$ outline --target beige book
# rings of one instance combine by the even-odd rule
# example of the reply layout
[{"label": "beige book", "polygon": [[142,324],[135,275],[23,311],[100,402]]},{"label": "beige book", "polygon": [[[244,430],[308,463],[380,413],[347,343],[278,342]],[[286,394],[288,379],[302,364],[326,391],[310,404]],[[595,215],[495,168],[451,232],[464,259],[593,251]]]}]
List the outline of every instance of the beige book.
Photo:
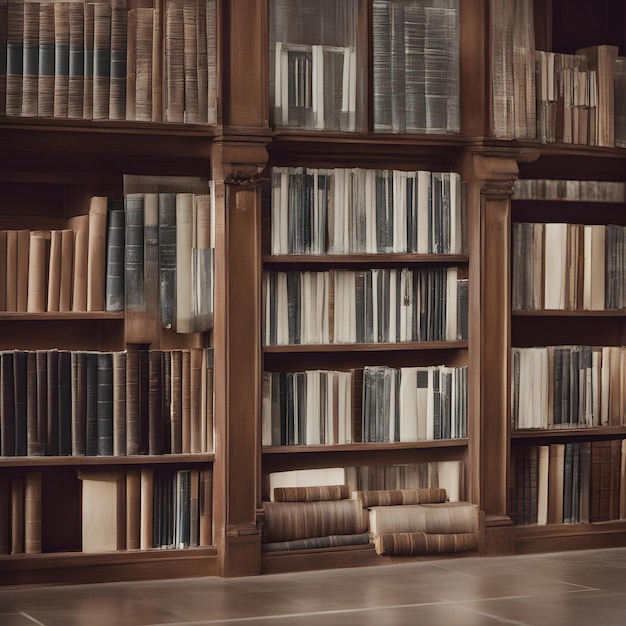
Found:
[{"label": "beige book", "polygon": [[547,524],[548,514],[548,497],[549,475],[549,445],[539,446],[538,467],[538,506],[537,523],[543,525]]},{"label": "beige book", "polygon": [[65,229],[61,231],[61,265],[59,295],[59,311],[66,312],[71,310],[71,304],[73,280],[74,260],[74,231],[69,229]]},{"label": "beige book", "polygon": [[52,230],[50,233],[50,254],[48,274],[47,311],[54,312],[59,311],[61,271],[62,245],[62,234],[60,230]]},{"label": "beige book", "polygon": [[24,313],[27,309],[28,287],[29,258],[30,250],[30,231],[25,229],[17,230],[17,238],[16,261],[17,265],[16,278],[16,310]]},{"label": "beige book", "polygon": [[140,510],[140,548],[144,550],[153,548],[154,544],[153,537],[153,517],[154,505],[153,501],[154,487],[154,471],[150,468],[142,468],[140,480],[141,484],[140,499],[141,503]]},{"label": "beige book", "polygon": [[25,553],[41,553],[42,539],[42,481],[40,472],[28,472],[25,474],[24,487],[24,549]]},{"label": "beige book", "polygon": [[187,333],[192,332],[192,298],[191,294],[192,282],[192,256],[191,252],[192,244],[193,193],[178,193],[176,199],[176,331],[180,333]]},{"label": "beige book", "polygon": [[456,503],[427,504],[396,506],[391,507],[383,506],[370,507],[369,514],[370,532],[374,534],[408,532],[445,533],[478,533],[479,524],[478,505],[467,503],[458,502]]},{"label": "beige book", "polygon": [[605,245],[606,229],[605,225],[584,225],[584,251],[583,274],[583,308],[587,310],[603,310],[605,306]]},{"label": "beige book", "polygon": [[140,549],[141,527],[141,472],[137,469],[129,469],[126,473],[126,549],[131,550]]},{"label": "beige book", "polygon": [[124,472],[120,470],[104,471],[90,471],[80,470],[78,474],[82,484],[82,552],[111,552],[126,549],[126,484]]},{"label": "beige book", "polygon": [[28,286],[27,305],[27,311],[36,313],[45,312],[47,308],[47,284],[49,257],[50,231],[31,231],[30,236],[29,259]]},{"label": "beige book", "polygon": [[548,501],[548,507],[547,524],[561,524],[563,521],[563,492],[564,470],[564,460],[565,444],[550,444],[549,449]]},{"label": "beige book", "polygon": [[106,248],[107,216],[107,197],[92,197],[89,210],[89,223],[87,273],[87,311],[105,311]]},{"label": "beige book", "polygon": [[5,310],[9,312],[13,312],[17,311],[17,295],[18,249],[17,244],[18,240],[17,231],[10,231],[6,231],[5,288]]},{"label": "beige book", "polygon": [[68,220],[68,225],[74,232],[74,262],[72,288],[72,301],[71,310],[74,312],[86,311],[87,295],[87,271],[88,249],[89,217],[87,214],[73,217]]},{"label": "beige book", "polygon": [[22,474],[14,475],[11,481],[11,554],[20,554],[24,552],[24,479]]},{"label": "beige book", "polygon": [[623,439],[621,443],[621,454],[620,477],[620,494],[619,505],[620,519],[626,519],[626,439]]}]

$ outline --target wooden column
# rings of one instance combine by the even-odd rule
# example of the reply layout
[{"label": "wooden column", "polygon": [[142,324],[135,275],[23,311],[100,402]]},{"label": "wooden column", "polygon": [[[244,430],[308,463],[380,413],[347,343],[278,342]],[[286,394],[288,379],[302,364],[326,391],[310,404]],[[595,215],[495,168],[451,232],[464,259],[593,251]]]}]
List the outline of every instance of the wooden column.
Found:
[{"label": "wooden column", "polygon": [[509,470],[510,404],[510,201],[518,169],[516,155],[506,150],[489,149],[469,152],[466,174],[469,181],[468,226],[470,253],[470,414],[470,500],[479,504],[485,515],[485,522],[481,538],[481,552],[488,554],[512,553],[513,549],[512,523],[507,514],[507,478]]},{"label": "wooden column", "polygon": [[211,176],[215,183],[216,215],[215,314],[214,338],[215,354],[215,407],[214,524],[219,556],[218,575],[237,576],[259,574],[261,566],[260,534],[256,522],[259,494],[260,451],[261,309],[261,268],[260,223],[261,205],[260,174],[268,160],[266,146],[272,136],[268,124],[267,71],[267,0],[223,0],[218,2],[221,22],[219,45],[221,64],[220,120],[222,124],[213,142]]}]

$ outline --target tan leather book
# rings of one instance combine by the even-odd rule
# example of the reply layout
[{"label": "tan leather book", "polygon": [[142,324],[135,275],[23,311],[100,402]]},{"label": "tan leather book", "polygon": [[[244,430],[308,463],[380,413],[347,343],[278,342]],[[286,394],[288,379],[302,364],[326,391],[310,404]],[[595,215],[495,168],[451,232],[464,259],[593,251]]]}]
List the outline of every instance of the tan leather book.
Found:
[{"label": "tan leather book", "polygon": [[89,225],[87,271],[87,311],[105,311],[106,248],[107,218],[107,205],[108,201],[106,197],[95,196],[91,198],[89,210]]},{"label": "tan leather book", "polygon": [[60,297],[61,268],[62,250],[62,234],[60,230],[52,230],[50,233],[50,255],[48,271],[47,311],[54,312],[59,311]]},{"label": "tan leather book", "polygon": [[28,472],[25,474],[24,487],[24,541],[25,553],[41,553],[42,542],[42,477],[40,472]]},{"label": "tan leather book", "polygon": [[126,472],[126,549],[131,550],[135,550],[140,549],[141,527],[141,471],[138,469],[128,469]]},{"label": "tan leather book", "polygon": [[71,310],[72,291],[73,285],[75,234],[73,230],[65,229],[61,231],[61,263],[60,274],[59,297],[59,311],[66,312]]},{"label": "tan leather book", "polygon": [[31,231],[30,236],[29,253],[28,278],[27,311],[36,313],[45,312],[47,308],[47,287],[50,244],[50,231]]},{"label": "tan leather book", "polygon": [[71,310],[74,312],[86,311],[87,297],[87,276],[88,254],[89,224],[89,215],[80,215],[72,217],[68,221],[68,225],[74,232],[74,260],[72,290],[72,301]]},{"label": "tan leather book", "polygon": [[140,498],[141,502],[140,513],[140,548],[144,550],[153,548],[154,544],[153,535],[154,491],[154,471],[150,468],[141,468],[141,489]]}]

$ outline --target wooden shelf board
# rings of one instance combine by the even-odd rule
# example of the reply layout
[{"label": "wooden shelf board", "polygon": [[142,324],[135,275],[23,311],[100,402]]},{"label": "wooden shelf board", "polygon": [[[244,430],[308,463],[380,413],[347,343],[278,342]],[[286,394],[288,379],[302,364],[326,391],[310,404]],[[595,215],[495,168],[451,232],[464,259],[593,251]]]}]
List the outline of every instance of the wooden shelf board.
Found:
[{"label": "wooden shelf board", "polygon": [[610,309],[608,310],[534,310],[512,311],[512,316],[515,317],[626,317],[626,309],[622,310],[616,309]]},{"label": "wooden shelf board", "polygon": [[0,312],[0,321],[44,321],[67,320],[78,321],[89,320],[125,320],[125,312],[107,312],[103,311],[85,312],[50,312],[40,313],[18,312]]},{"label": "wooden shelf board", "polygon": [[28,456],[0,457],[0,467],[35,467],[68,466],[84,467],[89,466],[107,466],[156,465],[179,464],[189,464],[210,463],[214,461],[214,453],[204,454],[175,454],[153,455],[121,456]]},{"label": "wooden shelf board", "polygon": [[468,439],[464,438],[462,439],[451,439],[420,441],[413,442],[367,443],[361,443],[330,445],[311,445],[289,446],[266,446],[262,448],[262,454],[290,454],[313,453],[336,452],[356,452],[382,450],[387,451],[411,449],[452,448],[459,448],[468,446]]},{"label": "wooden shelf board", "polygon": [[597,426],[599,427],[579,428],[545,429],[537,429],[519,430],[511,432],[511,438],[515,440],[542,439],[579,438],[585,439],[590,438],[609,438],[617,436],[626,436],[626,427],[616,426]]},{"label": "wooden shelf board", "polygon": [[174,550],[144,550],[122,551],[110,553],[83,553],[79,552],[63,553],[23,554],[0,557],[0,586],[35,584],[78,584],[94,582],[108,582],[126,580],[147,580],[201,576],[213,576],[217,575],[218,559],[218,552],[215,546]]},{"label": "wooden shelf board", "polygon": [[270,266],[289,265],[294,264],[299,266],[306,265],[318,265],[338,267],[342,266],[365,265],[369,267],[378,265],[397,264],[463,264],[468,263],[469,259],[468,255],[460,254],[411,254],[407,253],[381,254],[370,253],[372,254],[299,254],[263,255],[263,265]]},{"label": "wooden shelf board", "polygon": [[262,553],[261,566],[262,564],[261,574],[270,574],[344,567],[359,567],[414,562],[420,560],[430,560],[471,556],[477,556],[476,552],[453,553],[437,555],[415,556],[380,556],[376,554],[373,544],[363,545],[278,552],[272,552]]},{"label": "wooden shelf board", "polygon": [[570,524],[515,526],[514,531],[515,553],[520,554],[528,554],[552,551],[590,549],[613,547],[626,545],[626,520],[614,520],[607,522],[580,524]]},{"label": "wooden shelf board", "polygon": [[316,352],[362,352],[385,351],[389,352],[398,351],[437,350],[466,349],[468,346],[468,340],[458,340],[454,341],[406,342],[382,343],[359,343],[313,344],[298,344],[267,346],[263,346],[263,352],[268,353],[293,353]]}]

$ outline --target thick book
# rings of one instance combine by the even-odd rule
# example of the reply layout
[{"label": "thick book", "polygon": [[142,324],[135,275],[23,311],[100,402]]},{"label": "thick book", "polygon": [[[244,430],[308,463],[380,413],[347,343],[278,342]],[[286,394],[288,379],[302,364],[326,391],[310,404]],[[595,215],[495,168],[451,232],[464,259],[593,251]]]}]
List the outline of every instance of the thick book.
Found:
[{"label": "thick book", "polygon": [[418,555],[451,553],[478,550],[478,533],[471,532],[463,533],[398,532],[400,533],[384,533],[376,535],[374,542],[376,553],[380,555]]},{"label": "thick book", "polygon": [[47,287],[47,311],[55,312],[60,310],[60,293],[61,271],[62,247],[62,231],[58,230],[50,230],[50,248]]},{"label": "thick book", "polygon": [[106,456],[113,455],[113,437],[114,433],[113,418],[114,413],[113,378],[113,356],[111,352],[102,352],[97,354],[97,390],[96,394],[97,412],[97,454],[100,456]]},{"label": "thick book", "polygon": [[453,503],[409,505],[389,507],[383,506],[377,506],[369,508],[369,531],[374,534],[399,533],[407,532],[442,533],[478,533],[479,525],[479,512],[477,506],[466,502],[457,502]]},{"label": "thick book", "polygon": [[38,88],[39,66],[39,47],[40,15],[38,3],[24,3],[23,59],[22,102],[22,108],[21,115],[24,117],[36,117],[38,114]]},{"label": "thick book", "polygon": [[210,465],[200,471],[199,480],[199,545],[204,546],[208,546],[213,544],[213,471]]},{"label": "thick book", "polygon": [[87,120],[93,118],[94,60],[94,33],[95,11],[95,3],[84,3],[84,29],[83,68],[83,118]]},{"label": "thick book", "polygon": [[140,470],[140,549],[144,550],[154,548],[153,522],[154,516],[154,492],[155,482],[154,469],[145,467]]},{"label": "thick book", "polygon": [[36,554],[41,553],[42,549],[42,477],[41,472],[33,471],[27,471],[24,476],[24,552],[28,554]]},{"label": "thick book", "polygon": [[175,328],[178,333],[188,333],[193,331],[192,310],[192,254],[193,214],[193,193],[178,193],[176,197],[176,309]]},{"label": "thick book", "polygon": [[111,552],[126,549],[126,482],[124,472],[119,470],[89,470],[81,469],[78,475],[81,482],[82,492],[82,552]]},{"label": "thick book", "polygon": [[149,399],[148,410],[149,432],[149,444],[148,451],[150,455],[159,455],[163,453],[163,434],[164,426],[163,422],[162,387],[162,352],[159,350],[149,350],[148,355],[149,379]]},{"label": "thick book", "polygon": [[269,552],[303,550],[338,547],[358,545],[365,545],[370,543],[369,531],[358,534],[332,535],[324,537],[315,537],[290,541],[266,543],[262,543],[261,548],[263,552]]},{"label": "thick book", "polygon": [[86,393],[85,416],[85,454],[88,456],[96,456],[98,453],[98,354],[94,352],[86,352]]},{"label": "thick book", "polygon": [[23,51],[24,37],[24,2],[20,0],[10,0],[7,7],[6,48],[6,105],[5,110],[7,116],[22,116]]},{"label": "thick book", "polygon": [[69,51],[68,74],[68,118],[82,119],[84,102],[85,26],[85,4],[74,2],[69,4]]},{"label": "thick book", "polygon": [[144,193],[144,200],[144,312],[152,319],[157,319],[159,312],[159,293],[160,289],[159,270],[159,201],[157,193]]},{"label": "thick book", "polygon": [[144,299],[144,196],[139,192],[125,195],[125,289],[126,309],[133,311],[143,311],[145,306]]},{"label": "thick book", "polygon": [[94,3],[93,38],[93,109],[92,113],[93,119],[109,120],[110,110],[111,66],[111,26],[112,8],[110,4],[104,3]]},{"label": "thick book", "polygon": [[175,325],[176,315],[176,231],[176,193],[159,193],[159,259],[160,281],[160,309],[161,321],[164,328],[171,328]]},{"label": "thick book", "polygon": [[24,553],[24,545],[25,535],[24,516],[25,494],[24,489],[25,478],[23,474],[16,474],[11,477],[11,499],[10,506],[11,516],[10,523],[11,535],[10,540],[11,550],[11,554],[19,554]]},{"label": "thick book", "polygon": [[26,351],[19,350],[13,352],[13,360],[14,372],[13,376],[14,386],[15,416],[15,452],[16,456],[23,456],[27,455],[28,414],[27,412],[28,396],[28,374],[27,355]]},{"label": "thick book", "polygon": [[65,350],[59,350],[57,354],[57,367],[58,375],[57,379],[58,389],[58,455],[63,456],[72,455],[72,352]]},{"label": "thick book", "polygon": [[112,374],[113,396],[113,455],[118,456],[125,456],[127,452],[126,430],[127,412],[127,383],[126,379],[127,363],[127,351],[117,351],[112,353],[112,365],[113,369]]},{"label": "thick book", "polygon": [[273,497],[275,502],[306,502],[327,501],[342,500],[350,497],[349,489],[348,485],[327,485],[300,487],[275,487],[273,491]]},{"label": "thick book", "polygon": [[140,450],[140,387],[139,364],[139,351],[135,348],[129,348],[126,357],[126,455],[138,455]]},{"label": "thick book", "polygon": [[71,443],[72,455],[77,456],[84,456],[86,453],[86,425],[87,403],[87,353],[82,351],[72,351],[70,359],[71,361]]},{"label": "thick book", "polygon": [[60,230],[61,234],[61,259],[59,293],[59,311],[63,312],[67,312],[71,310],[74,266],[74,258],[75,236],[74,231],[69,229]]},{"label": "thick book", "polygon": [[123,120],[126,116],[126,84],[127,62],[127,15],[126,0],[111,0],[110,54],[110,78],[109,101],[109,120]]},{"label": "thick book", "polygon": [[368,531],[367,511],[363,509],[359,501],[348,499],[344,500],[313,502],[262,502],[265,518],[262,537],[262,543],[281,541],[287,541],[332,535],[349,534],[359,534]]},{"label": "thick book", "polygon": [[46,391],[47,400],[46,415],[47,413],[46,428],[47,433],[46,442],[46,454],[52,456],[57,456],[59,453],[60,429],[59,408],[59,352],[55,349],[46,350]]},{"label": "thick book", "polygon": [[132,468],[126,471],[126,549],[131,550],[135,550],[140,549],[141,525],[141,470]]},{"label": "thick book", "polygon": [[14,456],[16,453],[16,423],[15,400],[14,373],[14,355],[13,351],[0,351],[0,456]]},{"label": "thick book", "polygon": [[87,299],[88,265],[89,229],[89,215],[80,215],[68,219],[68,225],[74,232],[74,259],[72,289],[72,303],[71,308],[72,312],[87,311]]},{"label": "thick book", "polygon": [[164,60],[165,122],[185,122],[185,82],[184,59],[185,42],[184,37],[184,19],[183,14],[184,4],[183,0],[170,0],[165,8],[164,23],[165,45]]},{"label": "thick book", "polygon": [[87,311],[105,311],[106,251],[108,199],[104,197],[95,196],[90,199],[89,214],[88,247],[87,264]]},{"label": "thick book", "polygon": [[125,283],[124,279],[125,269],[125,212],[123,207],[111,206],[108,211],[107,222],[106,255],[106,275],[105,298],[105,307],[107,311],[124,311],[125,299]]},{"label": "thick book", "polygon": [[389,489],[381,490],[353,491],[351,497],[360,501],[364,508],[375,506],[389,506],[440,503],[446,502],[447,497],[446,490],[442,488],[423,488],[419,489]]},{"label": "thick book", "polygon": [[50,246],[50,231],[31,231],[30,235],[28,269],[28,279],[27,312],[39,313],[47,311],[47,284]]},{"label": "thick book", "polygon": [[59,118],[68,118],[69,92],[69,44],[70,30],[69,3],[65,2],[54,2],[54,9],[55,55],[54,62],[55,73],[54,76],[54,117]]}]

